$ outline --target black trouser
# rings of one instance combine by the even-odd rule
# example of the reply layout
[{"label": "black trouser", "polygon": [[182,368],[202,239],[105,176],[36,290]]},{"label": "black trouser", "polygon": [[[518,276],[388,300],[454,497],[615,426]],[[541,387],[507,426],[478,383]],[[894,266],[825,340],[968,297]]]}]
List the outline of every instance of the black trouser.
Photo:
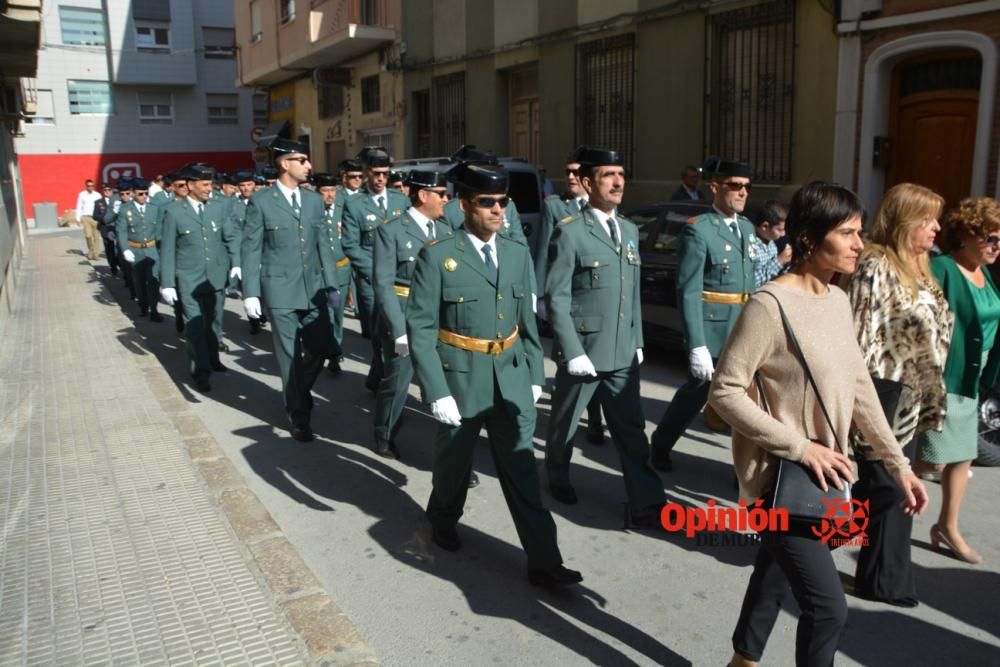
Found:
[{"label": "black trouser", "polygon": [[[860,595],[881,600],[902,600],[906,598],[917,598],[911,559],[911,536],[913,519],[900,506],[905,494],[882,463],[858,460],[859,479],[852,489],[853,497],[860,501],[869,501],[869,523],[867,528],[868,544],[860,549],[855,575],[855,589]],[[904,448],[904,454],[912,460],[914,440]]]},{"label": "black trouser", "polygon": [[108,239],[107,236],[103,236],[106,258],[112,275],[117,275],[120,267],[119,253],[116,241]]},{"label": "black trouser", "polygon": [[847,604],[838,573],[829,546],[814,537],[807,537],[808,527],[798,530],[785,533],[767,531],[761,534],[762,543],[756,558],[732,641],[736,653],[751,661],[759,661],[783,602],[791,591],[801,610],[796,637],[795,664],[799,666],[822,667],[833,664],[841,631],[847,620]]},{"label": "black trouser", "polygon": [[710,382],[697,379],[689,373],[684,384],[677,389],[673,398],[661,418],[658,425],[651,438],[651,445],[654,450],[670,452],[687,429],[706,404],[710,386]]}]

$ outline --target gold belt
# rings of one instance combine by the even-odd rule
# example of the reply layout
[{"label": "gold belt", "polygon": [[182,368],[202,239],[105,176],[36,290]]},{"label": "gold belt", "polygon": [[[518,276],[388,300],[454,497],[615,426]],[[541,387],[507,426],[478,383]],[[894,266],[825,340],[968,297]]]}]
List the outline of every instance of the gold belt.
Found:
[{"label": "gold belt", "polygon": [[128,241],[128,246],[136,248],[148,248],[152,247],[156,245],[156,241],[142,242],[138,242]]},{"label": "gold belt", "polygon": [[348,257],[344,257],[343,259],[339,260],[336,264],[336,268],[342,268],[346,266],[350,263],[350,261]]},{"label": "gold belt", "polygon": [[404,297],[408,297],[410,293],[410,288],[407,286],[394,285],[394,291],[397,296]]},{"label": "gold belt", "polygon": [[748,293],[728,293],[708,291],[702,291],[702,298],[703,302],[736,305],[745,304],[749,299],[751,295]]},{"label": "gold belt", "polygon": [[439,329],[438,338],[443,343],[465,350],[489,354],[498,357],[507,349],[511,347],[518,338],[519,328],[515,327],[514,331],[505,339],[496,340],[488,339],[481,339],[460,335],[444,329]]}]

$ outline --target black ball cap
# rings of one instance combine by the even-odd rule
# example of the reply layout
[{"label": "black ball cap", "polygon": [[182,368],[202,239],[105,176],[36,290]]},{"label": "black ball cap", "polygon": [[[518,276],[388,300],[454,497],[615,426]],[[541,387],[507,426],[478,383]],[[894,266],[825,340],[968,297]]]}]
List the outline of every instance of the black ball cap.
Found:
[{"label": "black ball cap", "polygon": [[703,173],[711,177],[743,177],[750,178],[752,171],[749,163],[715,157],[710,157],[705,162],[702,169]]},{"label": "black ball cap", "polygon": [[586,152],[590,150],[590,147],[586,145],[580,145],[572,152],[567,156],[566,163],[581,163],[580,156],[585,154]]},{"label": "black ball cap", "polygon": [[112,184],[109,182],[103,182],[101,185],[101,189],[109,189],[113,188]]},{"label": "black ball cap", "polygon": [[262,175],[255,175],[253,178],[255,185],[266,185],[266,180],[264,176]]},{"label": "black ball cap", "polygon": [[215,171],[213,167],[206,163],[189,163],[182,168],[180,172],[180,178],[187,180],[213,180]]},{"label": "black ball cap", "polygon": [[268,165],[261,168],[261,174],[265,179],[270,180],[276,180],[279,174],[276,168],[272,166]]},{"label": "black ball cap", "polygon": [[150,184],[149,181],[143,178],[134,178],[131,182],[131,187],[135,190],[148,190]]},{"label": "black ball cap", "polygon": [[308,156],[309,152],[308,146],[304,143],[279,137],[273,140],[269,147],[273,154],[276,160],[287,154],[299,153]]},{"label": "black ball cap", "polygon": [[407,186],[419,188],[447,187],[447,179],[445,174],[441,172],[432,171],[412,170],[407,174],[404,182]]},{"label": "black ball cap", "polygon": [[575,151],[576,161],[582,165],[593,167],[600,166],[623,166],[624,163],[622,153],[609,149],[586,146],[581,146]]},{"label": "black ball cap", "polygon": [[464,167],[455,182],[464,192],[475,194],[506,194],[508,187],[508,176],[506,170],[488,165],[469,164],[460,166]]},{"label": "black ball cap", "polygon": [[364,147],[357,157],[365,167],[376,168],[391,167],[391,159],[388,153],[380,147]]},{"label": "black ball cap", "polygon": [[404,180],[404,173],[397,171],[392,171],[389,176],[388,183],[402,183]]},{"label": "black ball cap", "polygon": [[338,181],[336,177],[329,173],[321,172],[312,174],[313,184],[317,187],[336,186],[338,185]]},{"label": "black ball cap", "polygon": [[119,192],[124,191],[128,191],[133,189],[133,179],[130,177],[122,177],[117,183],[116,187]]},{"label": "black ball cap", "polygon": [[498,164],[497,156],[492,151],[479,149],[474,145],[463,145],[451,155],[451,160],[455,162],[465,162],[485,164]]},{"label": "black ball cap", "polygon": [[358,172],[363,171],[363,165],[361,161],[357,159],[349,158],[341,161],[339,164],[339,169],[343,172]]}]

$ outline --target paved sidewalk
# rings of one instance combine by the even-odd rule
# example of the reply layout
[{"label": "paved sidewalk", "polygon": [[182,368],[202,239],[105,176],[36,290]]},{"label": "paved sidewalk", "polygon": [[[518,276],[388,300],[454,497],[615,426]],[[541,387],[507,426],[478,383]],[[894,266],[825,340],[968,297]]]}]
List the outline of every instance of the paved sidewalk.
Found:
[{"label": "paved sidewalk", "polygon": [[14,311],[0,332],[0,531],[0,665],[257,665],[350,664],[375,661],[364,643],[331,601],[217,445],[154,357],[143,351],[140,334],[116,306],[82,253],[79,232],[31,237],[19,277]]}]

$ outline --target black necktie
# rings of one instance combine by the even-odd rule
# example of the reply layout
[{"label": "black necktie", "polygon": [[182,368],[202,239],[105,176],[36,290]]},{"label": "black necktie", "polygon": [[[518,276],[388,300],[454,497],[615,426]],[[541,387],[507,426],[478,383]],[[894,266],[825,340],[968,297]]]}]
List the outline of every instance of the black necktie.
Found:
[{"label": "black necktie", "polygon": [[494,282],[496,282],[498,274],[497,267],[492,258],[492,248],[489,244],[483,246],[482,250],[484,258],[484,263],[488,270]]},{"label": "black necktie", "polygon": [[197,205],[199,218],[203,218],[203,203],[199,202]]},{"label": "black necktie", "polygon": [[610,238],[612,242],[617,249],[618,246],[618,240],[616,231],[616,227],[614,218],[609,216],[607,219],[608,231]]},{"label": "black necktie", "polygon": [[297,193],[292,191],[291,196],[291,203],[295,216],[298,217],[300,213],[300,208],[298,202]]},{"label": "black necktie", "polygon": [[734,220],[728,224],[730,228],[732,233],[738,238],[742,238],[739,229],[737,221]]},{"label": "black necktie", "polygon": [[428,221],[426,230],[427,232],[427,238],[431,240],[435,238],[434,229],[434,225],[433,221]]}]

